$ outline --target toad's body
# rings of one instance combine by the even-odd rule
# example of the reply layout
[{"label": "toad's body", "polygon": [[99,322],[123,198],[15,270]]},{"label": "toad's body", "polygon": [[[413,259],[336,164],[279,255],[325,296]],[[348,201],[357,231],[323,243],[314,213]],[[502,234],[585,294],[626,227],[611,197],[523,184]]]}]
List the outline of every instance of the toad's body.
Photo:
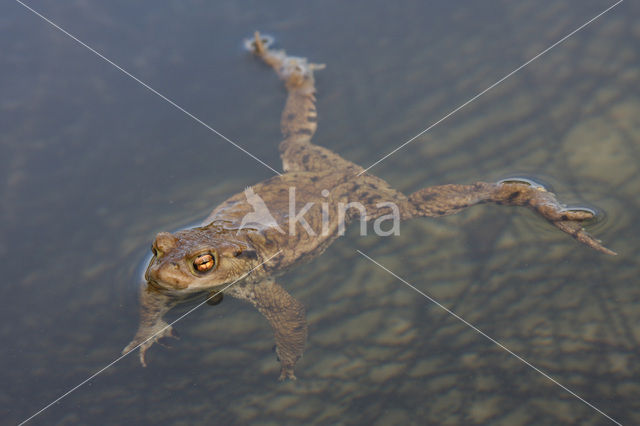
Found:
[{"label": "toad's body", "polygon": [[445,185],[426,188],[407,196],[393,189],[385,182],[329,150],[312,144],[311,139],[316,129],[317,116],[315,106],[313,70],[322,68],[301,58],[288,57],[283,51],[270,50],[256,33],[255,41],[247,43],[255,54],[271,65],[285,82],[288,96],[281,123],[284,139],[280,145],[284,174],[271,178],[229,198],[214,210],[201,227],[175,232],[158,234],[153,245],[153,256],[146,273],[147,285],[141,290],[141,322],[138,332],[124,352],[140,347],[140,360],[145,366],[145,351],[159,338],[172,336],[172,328],[161,319],[165,313],[193,293],[208,292],[210,304],[218,303],[224,294],[250,301],[267,319],[273,328],[281,370],[280,378],[294,378],[294,365],[302,354],[307,334],[307,328],[304,307],[275,282],[274,278],[291,267],[320,255],[344,230],[345,225],[358,218],[365,220],[404,220],[419,216],[439,216],[452,214],[472,205],[487,202],[530,207],[560,229],[588,246],[608,254],[614,254],[585,232],[580,223],[594,216],[589,210],[563,208],[552,193],[537,185],[521,180],[508,180],[496,183],[479,182],[469,185]]}]

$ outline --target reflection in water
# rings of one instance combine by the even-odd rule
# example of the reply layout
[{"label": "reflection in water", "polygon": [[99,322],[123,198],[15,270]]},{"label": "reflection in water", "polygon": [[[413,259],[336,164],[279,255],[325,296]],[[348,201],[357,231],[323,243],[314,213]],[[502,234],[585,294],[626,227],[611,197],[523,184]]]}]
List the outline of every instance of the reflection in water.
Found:
[{"label": "reflection in water", "polygon": [[[183,338],[172,350],[155,350],[146,370],[129,357],[39,417],[40,423],[149,422],[168,423],[296,422],[443,423],[605,423],[605,419],[365,261],[354,250],[361,249],[624,424],[638,423],[639,404],[637,251],[639,110],[636,6],[626,3],[378,166],[375,172],[405,192],[447,182],[495,181],[514,172],[546,177],[569,206],[587,200],[608,213],[607,225],[594,231],[620,254],[615,260],[583,249],[519,209],[507,216],[496,207],[479,207],[452,218],[407,222],[397,238],[358,237],[355,229],[318,260],[287,275],[287,289],[307,306],[311,334],[297,383],[278,384],[272,379],[278,368],[268,327],[254,311],[232,300],[194,313],[178,325]],[[4,279],[0,328],[4,343],[2,381],[11,392],[1,396],[0,418],[17,423],[115,358],[136,322],[135,268],[156,232],[205,217],[211,207],[242,188],[270,176],[248,158],[183,117],[23,11],[4,4],[0,28],[5,73],[2,80],[1,239]],[[78,6],[52,5],[42,11],[193,112],[270,164],[277,164],[278,121],[283,98],[261,68],[240,52],[240,40],[257,27],[272,32],[280,44],[329,65],[317,79],[320,129],[316,141],[361,164],[369,164],[606,7],[597,1],[466,5],[367,5],[332,3],[298,9],[281,3],[252,9],[229,2],[213,5],[177,3],[169,9],[85,2]]]}]

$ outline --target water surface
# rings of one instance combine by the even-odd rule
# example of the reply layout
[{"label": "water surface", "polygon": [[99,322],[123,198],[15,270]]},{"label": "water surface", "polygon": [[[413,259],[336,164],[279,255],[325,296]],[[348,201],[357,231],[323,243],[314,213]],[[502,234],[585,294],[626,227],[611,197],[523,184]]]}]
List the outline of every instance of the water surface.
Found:
[{"label": "water surface", "polygon": [[[148,354],[149,368],[141,368],[135,356],[127,357],[35,418],[32,424],[179,424],[282,423],[607,424],[606,418],[356,253],[360,249],[625,425],[640,422],[639,347],[640,340],[639,231],[640,97],[639,8],[626,1],[371,170],[407,193],[427,185],[497,180],[517,173],[547,180],[567,203],[588,203],[606,212],[606,219],[590,230],[620,254],[614,259],[586,249],[523,209],[482,206],[448,218],[416,220],[402,225],[399,238],[359,237],[355,229],[312,263],[279,279],[307,308],[311,331],[305,355],[297,367],[298,383],[276,383],[278,371],[269,324],[252,308],[235,300],[201,308],[176,325],[182,337],[170,350],[155,346]],[[136,288],[140,265],[156,232],[179,228],[203,218],[223,199],[273,173],[15,2],[0,4],[0,63],[1,193],[0,255],[3,279],[0,315],[1,365],[0,419],[6,424],[19,423],[118,357],[137,327]],[[27,3],[278,170],[279,119],[285,92],[271,71],[242,51],[241,40],[257,29],[272,34],[287,51],[328,65],[317,75],[319,126],[315,141],[366,167],[613,4],[601,1],[483,2],[324,2],[310,6],[292,2],[102,2],[89,0],[69,3],[34,1]],[[187,306],[169,315],[175,319]]]}]

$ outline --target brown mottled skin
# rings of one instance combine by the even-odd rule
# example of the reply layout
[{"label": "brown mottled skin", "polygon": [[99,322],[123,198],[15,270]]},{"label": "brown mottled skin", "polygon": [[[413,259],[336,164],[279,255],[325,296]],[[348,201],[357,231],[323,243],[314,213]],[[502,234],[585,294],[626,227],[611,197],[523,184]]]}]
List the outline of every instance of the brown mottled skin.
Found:
[{"label": "brown mottled skin", "polygon": [[[333,152],[310,142],[317,126],[313,71],[324,66],[308,63],[306,59],[287,56],[284,51],[271,50],[257,32],[254,40],[248,42],[248,47],[267,64],[273,67],[284,82],[288,95],[281,122],[284,139],[279,145],[285,173],[257,184],[251,188],[264,202],[280,228],[253,224],[241,226],[243,217],[255,211],[244,192],[236,194],[217,207],[200,227],[171,233],[158,233],[152,248],[154,256],[146,270],[147,285],[141,289],[141,318],[138,332],[123,354],[140,347],[140,362],[145,365],[145,353],[153,343],[164,337],[173,337],[172,327],[161,319],[172,307],[194,294],[208,292],[208,303],[217,305],[222,299],[222,293],[251,302],[267,319],[275,334],[276,351],[281,364],[280,379],[294,379],[294,366],[302,354],[307,335],[307,327],[304,307],[275,282],[274,278],[294,266],[320,255],[341,233],[337,204],[358,201],[366,208],[366,220],[370,221],[390,213],[390,207],[380,207],[379,203],[390,202],[395,204],[402,220],[420,216],[440,216],[453,214],[473,205],[490,202],[505,205],[528,206],[557,227],[588,246],[607,254],[616,254],[603,246],[582,228],[581,222],[593,218],[593,213],[583,209],[569,209],[560,204],[553,193],[534,183],[516,179],[492,183],[479,182],[468,185],[452,184],[425,188],[407,196],[393,189],[383,180],[368,173],[359,174],[364,169]],[[289,188],[295,188],[295,212],[299,213],[307,203],[314,203],[303,216],[311,232],[302,221],[295,222],[295,236],[289,226]],[[348,209],[344,221],[348,223],[361,217],[357,209]],[[331,214],[323,221],[322,206],[324,202]]]}]

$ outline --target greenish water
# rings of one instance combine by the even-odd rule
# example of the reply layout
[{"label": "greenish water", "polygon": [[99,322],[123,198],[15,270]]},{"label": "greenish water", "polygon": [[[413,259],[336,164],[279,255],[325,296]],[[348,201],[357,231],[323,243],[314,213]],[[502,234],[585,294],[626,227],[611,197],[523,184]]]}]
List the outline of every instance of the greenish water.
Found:
[{"label": "greenish water", "polygon": [[[141,368],[135,356],[128,356],[36,417],[32,424],[293,424],[297,423],[394,424],[609,424],[604,417],[355,252],[360,249],[621,423],[640,423],[640,288],[639,284],[640,148],[640,8],[626,1],[371,170],[405,192],[434,184],[497,180],[518,173],[549,181],[563,201],[588,203],[606,212],[606,220],[589,229],[620,255],[612,258],[587,250],[522,209],[481,206],[452,217],[403,223],[399,238],[361,237],[353,230],[312,263],[281,278],[280,283],[306,305],[310,324],[308,348],[297,367],[297,383],[279,383],[270,327],[252,307],[234,300],[203,307],[175,325],[182,337],[171,350],[154,346],[148,354],[149,368]],[[4,425],[21,422],[117,358],[136,330],[138,269],[156,232],[179,228],[205,217],[216,204],[249,185],[272,176],[271,172],[15,2],[0,4],[0,215],[0,259],[3,276],[0,303],[0,420]],[[242,51],[242,39],[257,29],[274,35],[280,47],[328,66],[317,74],[319,126],[315,141],[366,167],[613,4],[601,1],[483,2],[324,2],[310,6],[291,2],[101,2],[90,0],[68,4],[34,1],[30,5],[278,170],[277,146],[284,91],[272,72]],[[170,314],[174,319],[189,306]]]}]

